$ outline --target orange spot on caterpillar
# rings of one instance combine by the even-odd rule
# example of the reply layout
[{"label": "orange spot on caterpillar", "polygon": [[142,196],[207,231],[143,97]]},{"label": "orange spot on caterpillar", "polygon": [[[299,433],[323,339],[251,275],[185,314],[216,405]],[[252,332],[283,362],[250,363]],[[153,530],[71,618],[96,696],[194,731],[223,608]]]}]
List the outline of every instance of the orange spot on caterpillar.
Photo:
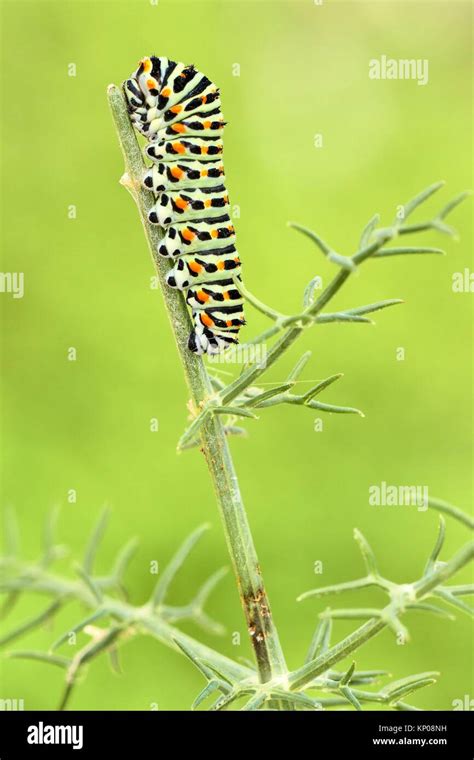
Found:
[{"label": "orange spot on caterpillar", "polygon": [[194,261],[190,261],[188,265],[189,269],[193,272],[197,274],[201,272],[203,267]]},{"label": "orange spot on caterpillar", "polygon": [[195,235],[192,231],[187,228],[185,228],[181,233],[182,237],[186,240],[191,241],[194,239]]},{"label": "orange spot on caterpillar", "polygon": [[213,238],[217,238],[218,236],[218,230],[214,229],[212,229],[211,232],[211,237]]},{"label": "orange spot on caterpillar", "polygon": [[141,59],[140,63],[143,67],[145,75],[146,74],[150,72],[152,68],[152,65],[151,61],[149,57],[144,57],[146,58]]},{"label": "orange spot on caterpillar", "polygon": [[203,154],[207,154],[208,152],[208,146],[202,146],[201,149],[201,153]]},{"label": "orange spot on caterpillar", "polygon": [[228,320],[227,322],[226,320],[226,326],[228,327],[232,327],[232,320]]},{"label": "orange spot on caterpillar", "polygon": [[223,270],[225,268],[225,264],[224,261],[220,261],[219,263],[218,261],[217,267],[219,270]]},{"label": "orange spot on caterpillar", "polygon": [[171,90],[169,87],[165,87],[161,92],[161,96],[168,98],[171,94]]},{"label": "orange spot on caterpillar", "polygon": [[186,131],[186,127],[182,124],[180,123],[176,123],[178,124],[173,124],[171,127],[172,131],[173,131],[177,133],[185,133]]},{"label": "orange spot on caterpillar", "polygon": [[175,200],[175,205],[179,208],[183,210],[187,208],[189,203],[180,197]]},{"label": "orange spot on caterpillar", "polygon": [[183,169],[182,171],[179,167],[172,167],[170,171],[170,172],[174,178],[179,179],[184,175]]},{"label": "orange spot on caterpillar", "polygon": [[180,105],[176,105],[172,107],[171,107],[170,111],[173,113],[177,114],[181,112],[182,110],[182,106]]},{"label": "orange spot on caterpillar", "polygon": [[207,294],[202,290],[201,290],[196,293],[196,297],[197,299],[200,303],[204,303],[208,301],[209,299],[209,295]]},{"label": "orange spot on caterpillar", "polygon": [[211,207],[212,203],[213,202],[209,199],[206,199],[204,202],[204,206],[207,208]]},{"label": "orange spot on caterpillar", "polygon": [[152,78],[151,78],[147,80],[146,84],[149,90],[157,88],[156,87],[157,81]]},{"label": "orange spot on caterpillar", "polygon": [[173,142],[172,145],[173,150],[178,153],[185,153],[185,148],[181,142]]},{"label": "orange spot on caterpillar", "polygon": [[207,120],[203,122],[203,126],[205,129],[209,129],[211,125],[212,122],[209,120]]},{"label": "orange spot on caterpillar", "polygon": [[230,295],[228,291],[225,291],[223,294],[223,296],[225,300],[229,300],[230,299]]},{"label": "orange spot on caterpillar", "polygon": [[201,174],[201,177],[205,177],[208,176],[208,170],[206,169],[204,170],[202,170],[200,174]]},{"label": "orange spot on caterpillar", "polygon": [[201,320],[204,325],[208,327],[210,327],[214,326],[214,321],[205,313],[204,312],[201,316]]}]

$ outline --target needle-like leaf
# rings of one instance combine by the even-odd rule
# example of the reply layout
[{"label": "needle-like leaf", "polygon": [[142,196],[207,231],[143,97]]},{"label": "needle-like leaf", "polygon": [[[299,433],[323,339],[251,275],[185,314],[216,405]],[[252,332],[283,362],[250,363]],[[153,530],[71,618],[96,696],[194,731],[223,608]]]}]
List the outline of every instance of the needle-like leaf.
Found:
[{"label": "needle-like leaf", "polygon": [[108,507],[104,507],[101,513],[88,543],[84,557],[83,568],[85,574],[92,575],[94,563],[97,551],[104,534],[110,515],[110,511]]},{"label": "needle-like leaf", "polygon": [[188,537],[184,542],[161,574],[153,592],[151,599],[152,605],[154,609],[164,602],[167,593],[170,585],[177,573],[196,544],[202,536],[210,527],[208,524],[203,524]]},{"label": "needle-like leaf", "polygon": [[64,601],[60,598],[51,603],[48,607],[39,614],[31,618],[10,631],[0,638],[0,646],[3,646],[11,642],[32,630],[40,626],[45,622],[51,619],[61,607]]}]

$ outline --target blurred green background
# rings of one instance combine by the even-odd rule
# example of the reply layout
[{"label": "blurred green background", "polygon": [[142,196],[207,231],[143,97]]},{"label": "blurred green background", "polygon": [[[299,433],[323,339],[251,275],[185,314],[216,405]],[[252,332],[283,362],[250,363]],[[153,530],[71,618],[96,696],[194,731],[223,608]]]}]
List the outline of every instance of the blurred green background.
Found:
[{"label": "blurred green background", "polygon": [[[247,286],[263,300],[286,312],[297,310],[305,284],[317,273],[327,282],[335,270],[306,239],[285,225],[291,219],[314,228],[340,252],[352,253],[364,224],[377,210],[388,224],[397,206],[437,179],[449,183],[428,205],[432,210],[471,185],[470,4],[462,2],[256,2],[146,1],[32,2],[2,1],[3,166],[2,213],[3,271],[25,272],[25,298],[1,294],[3,346],[3,505],[13,504],[19,515],[24,556],[39,554],[43,519],[54,504],[61,505],[60,536],[78,558],[104,502],[112,507],[112,519],[96,569],[104,573],[119,547],[133,534],[141,543],[128,577],[132,601],[144,603],[153,585],[149,561],[166,562],[183,538],[202,521],[214,524],[173,586],[173,601],[186,602],[201,579],[229,561],[205,463],[197,450],[176,456],[175,445],[185,426],[187,393],[160,295],[149,287],[152,267],[134,204],[117,182],[124,169],[105,96],[106,85],[128,77],[142,55],[155,54],[194,63],[220,86],[227,121],[225,159],[231,201],[242,210],[236,224]],[[303,379],[313,382],[341,370],[346,377],[325,393],[325,401],[360,407],[367,417],[324,416],[322,432],[315,432],[314,412],[293,407],[269,409],[247,425],[251,436],[231,443],[273,610],[290,666],[301,664],[324,601],[295,602],[296,595],[310,588],[360,577],[364,570],[351,533],[357,526],[374,546],[384,575],[407,582],[419,577],[436,535],[438,515],[408,507],[369,507],[370,484],[427,484],[431,493],[468,509],[471,495],[471,382],[472,294],[451,292],[452,273],[470,266],[470,200],[450,218],[461,234],[459,243],[432,233],[403,243],[445,246],[447,257],[415,257],[369,262],[346,286],[333,304],[338,309],[398,296],[407,303],[376,315],[377,325],[329,325],[311,330],[265,381],[279,381],[304,350],[314,350]],[[112,675],[105,657],[93,666],[72,697],[70,708],[86,709],[186,709],[202,685],[202,678],[183,658],[149,638],[138,637],[122,649],[123,676]],[[385,632],[358,652],[358,668],[387,668],[395,677],[439,669],[442,681],[410,700],[425,708],[446,708],[471,690],[472,665],[471,630],[466,617],[454,622],[413,613],[406,618],[413,640],[401,647]],[[24,698],[26,709],[55,708],[62,686],[62,672],[39,663],[3,661],[1,697]],[[228,633],[219,640],[183,626],[232,657],[250,656],[235,584],[230,573],[213,595],[209,610],[227,625]],[[429,59],[429,83],[369,80],[368,60],[381,56]],[[45,648],[82,613],[71,608],[49,629],[28,636],[16,648]],[[383,599],[376,590],[333,601],[334,606],[377,606]],[[466,529],[449,520],[445,560],[466,540]],[[42,609],[45,600],[25,597],[16,608],[9,625]],[[248,306],[246,338],[267,327],[265,319]],[[335,635],[342,636],[354,626],[338,623]],[[77,503],[67,503],[68,489],[77,489]],[[66,360],[69,346],[77,349],[76,362]],[[405,361],[396,361],[396,347],[405,347]],[[58,564],[58,571],[70,573],[70,559]],[[323,561],[323,576],[313,573],[316,560]],[[232,632],[241,632],[241,646],[232,645]],[[152,417],[159,419],[159,432],[148,430]],[[68,219],[68,206],[77,206],[77,219]],[[314,147],[315,134],[322,134],[323,147]],[[71,62],[78,68],[76,77],[67,76]]]}]

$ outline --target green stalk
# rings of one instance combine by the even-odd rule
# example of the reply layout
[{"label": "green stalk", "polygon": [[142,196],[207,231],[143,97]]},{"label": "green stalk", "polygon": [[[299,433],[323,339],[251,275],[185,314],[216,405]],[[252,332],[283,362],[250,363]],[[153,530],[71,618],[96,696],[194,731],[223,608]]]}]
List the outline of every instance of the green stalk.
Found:
[{"label": "green stalk", "polygon": [[[211,475],[224,526],[225,535],[237,582],[249,634],[255,655],[260,679],[264,683],[273,677],[288,672],[271,613],[258,560],[230,452],[222,424],[217,415],[210,414],[200,429],[202,447]],[[191,329],[191,320],[182,294],[168,287],[164,281],[170,266],[167,260],[157,253],[158,244],[164,234],[160,228],[149,223],[147,215],[154,203],[154,195],[142,186],[141,182],[145,167],[136,136],[130,121],[125,99],[120,89],[114,85],[108,87],[108,97],[125,163],[126,173],[121,181],[131,193],[137,205],[159,280],[165,304],[196,413],[213,393],[202,359],[187,349],[188,336]]]}]

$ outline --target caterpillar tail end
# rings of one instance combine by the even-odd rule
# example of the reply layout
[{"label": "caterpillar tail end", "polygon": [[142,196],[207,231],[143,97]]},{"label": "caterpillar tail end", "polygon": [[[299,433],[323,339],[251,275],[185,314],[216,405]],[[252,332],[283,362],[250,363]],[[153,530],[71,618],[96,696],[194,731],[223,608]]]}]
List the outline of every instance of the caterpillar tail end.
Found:
[{"label": "caterpillar tail end", "polygon": [[234,345],[238,342],[235,338],[226,340],[221,337],[216,336],[211,332],[206,330],[202,333],[193,328],[189,336],[188,343],[188,347],[190,351],[198,355],[202,355],[206,354],[211,355],[216,355],[222,353],[232,345]]}]

